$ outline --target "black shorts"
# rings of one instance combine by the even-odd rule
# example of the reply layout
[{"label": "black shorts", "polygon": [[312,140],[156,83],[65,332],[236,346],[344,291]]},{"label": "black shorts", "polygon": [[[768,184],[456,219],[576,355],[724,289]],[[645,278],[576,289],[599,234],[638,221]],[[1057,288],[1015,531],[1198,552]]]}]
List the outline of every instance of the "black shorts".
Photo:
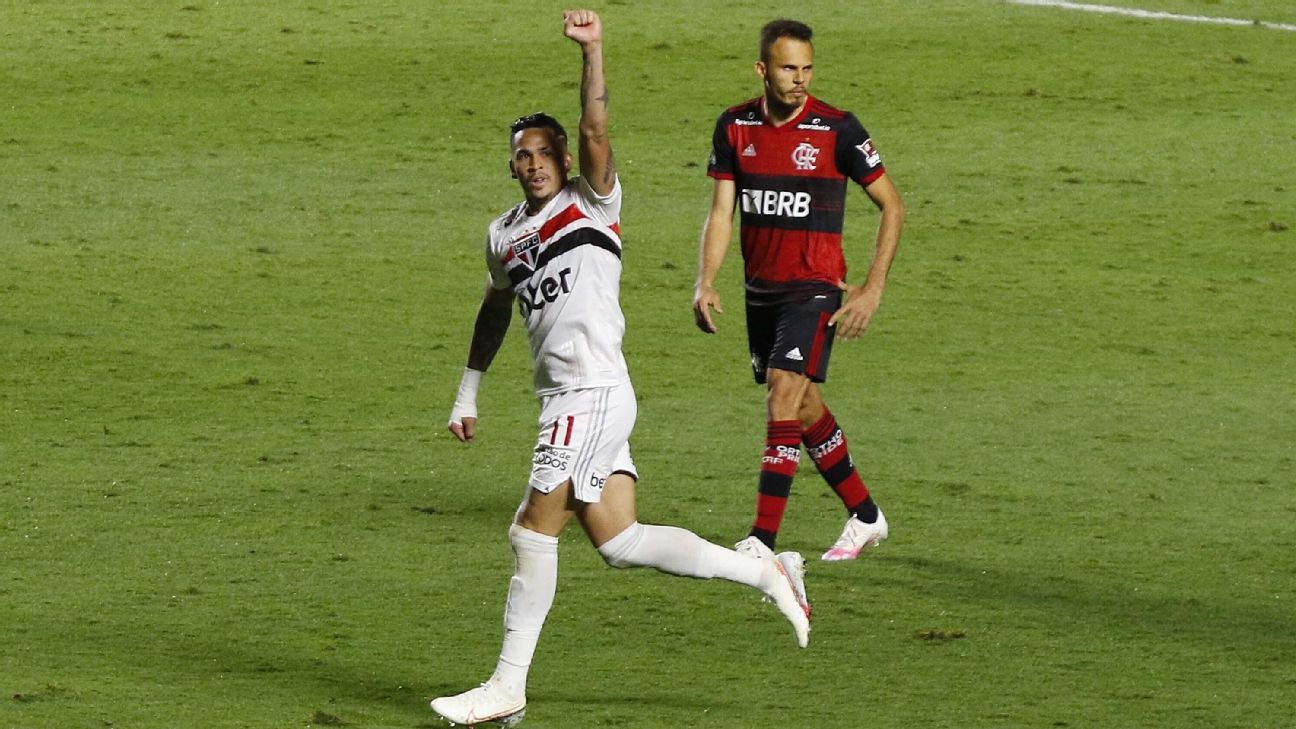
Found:
[{"label": "black shorts", "polygon": [[749,298],[746,309],[748,338],[753,372],[757,384],[765,384],[767,369],[772,368],[800,373],[817,383],[825,382],[836,327],[828,327],[828,321],[841,306],[841,292],[815,294],[809,298],[781,303],[754,303]]}]

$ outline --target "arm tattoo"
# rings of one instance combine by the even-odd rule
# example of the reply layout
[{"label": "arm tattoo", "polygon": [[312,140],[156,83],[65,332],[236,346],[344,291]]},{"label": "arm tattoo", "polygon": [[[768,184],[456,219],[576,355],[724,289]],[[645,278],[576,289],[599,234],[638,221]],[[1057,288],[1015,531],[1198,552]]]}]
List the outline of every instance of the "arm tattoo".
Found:
[{"label": "arm tattoo", "polygon": [[600,102],[605,110],[609,107],[610,95],[606,88],[605,84],[604,94],[599,97],[590,99],[590,79],[592,68],[592,64],[589,58],[585,58],[583,64],[583,70],[581,84],[581,96],[582,104],[585,105],[595,102]]},{"label": "arm tattoo", "polygon": [[592,63],[587,56],[583,61],[583,65],[581,79],[581,98],[582,106],[588,104],[590,92],[590,79]]},{"label": "arm tattoo", "polygon": [[605,186],[609,188],[614,184],[617,174],[614,157],[610,148],[603,181]]}]

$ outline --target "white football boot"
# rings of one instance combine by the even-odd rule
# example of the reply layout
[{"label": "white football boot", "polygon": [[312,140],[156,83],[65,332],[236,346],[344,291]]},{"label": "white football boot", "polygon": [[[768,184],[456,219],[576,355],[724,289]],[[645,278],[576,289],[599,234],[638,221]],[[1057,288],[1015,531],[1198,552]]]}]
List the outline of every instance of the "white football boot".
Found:
[{"label": "white football boot", "polygon": [[[798,647],[807,648],[809,640],[811,607],[797,591],[792,578],[782,564],[783,560],[775,559],[764,562],[767,573],[764,582],[767,588],[766,593],[780,611],[792,623]],[[800,591],[805,592],[803,583]],[[795,556],[800,561],[800,555]]]},{"label": "white football boot", "polygon": [[853,515],[848,518],[841,534],[835,543],[820,557],[824,561],[839,561],[856,559],[864,548],[875,547],[888,538],[889,531],[887,521],[879,508],[877,520],[873,523],[864,523]]},{"label": "white football boot", "polygon": [[802,648],[807,647],[809,638],[811,607],[808,601],[804,584],[804,560],[799,553],[791,551],[776,554],[756,536],[750,536],[735,544],[735,552],[758,559],[765,563],[767,574],[764,583],[768,588],[762,600],[774,603],[793,625],[798,645]]},{"label": "white football boot", "polygon": [[454,696],[436,698],[431,701],[431,708],[442,717],[452,723],[471,727],[484,723],[494,723],[504,727],[514,727],[524,719],[526,702],[525,696],[512,696],[494,684],[487,682],[478,687]]},{"label": "white football boot", "polygon": [[811,617],[811,608],[808,599],[804,581],[805,567],[804,559],[800,553],[793,551],[785,551],[777,554],[776,559],[789,579],[798,602],[803,606],[807,617]]}]

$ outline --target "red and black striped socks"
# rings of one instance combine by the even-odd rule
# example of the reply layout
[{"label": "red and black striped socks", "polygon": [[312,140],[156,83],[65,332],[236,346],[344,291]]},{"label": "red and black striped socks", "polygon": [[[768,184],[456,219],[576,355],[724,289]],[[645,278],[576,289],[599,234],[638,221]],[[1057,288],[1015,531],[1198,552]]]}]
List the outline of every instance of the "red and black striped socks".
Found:
[{"label": "red and black striped socks", "polygon": [[839,497],[847,510],[866,523],[874,523],[877,518],[877,509],[849,454],[846,438],[831,412],[825,408],[823,416],[812,426],[803,433],[803,442],[821,475]]},{"label": "red and black striped socks", "polygon": [[758,485],[757,506],[757,516],[750,533],[773,549],[786,507],[792,484],[800,459],[801,434],[799,421],[795,420],[768,421],[766,444],[762,461]]},{"label": "red and black striped socks", "polygon": [[857,518],[866,523],[877,522],[878,509],[850,457],[846,438],[831,412],[825,409],[823,416],[812,426],[802,433],[798,420],[770,421],[767,425],[767,436],[758,485],[757,514],[749,535],[755,536],[773,550],[799,463],[801,444],[805,447],[820,474],[841,500],[846,509]]}]

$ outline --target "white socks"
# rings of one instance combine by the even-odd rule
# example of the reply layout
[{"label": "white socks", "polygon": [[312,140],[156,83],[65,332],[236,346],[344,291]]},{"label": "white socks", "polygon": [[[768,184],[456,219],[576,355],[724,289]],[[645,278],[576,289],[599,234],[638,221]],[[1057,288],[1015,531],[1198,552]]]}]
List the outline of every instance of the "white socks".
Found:
[{"label": "white socks", "polygon": [[556,588],[558,556],[558,539],[512,524],[509,530],[509,536],[515,555],[515,572],[510,582],[504,617],[504,638],[499,660],[491,681],[515,696],[524,696],[528,670],[545,620],[553,602]]},{"label": "white socks", "polygon": [[[509,539],[515,553],[515,572],[511,579],[504,615],[504,638],[498,663],[490,682],[512,696],[524,697],[528,671],[546,618],[554,600],[557,579],[558,539],[512,524],[509,530]],[[672,526],[641,524],[637,521],[597,549],[612,567],[651,567],[667,573],[703,579],[722,578],[764,591],[766,565],[763,561],[711,543],[688,530]]]},{"label": "white socks", "polygon": [[764,564],[759,560],[709,542],[688,530],[673,526],[642,524],[637,521],[597,549],[610,566],[621,568],[647,566],[672,574],[704,579],[721,578],[762,590]]}]

